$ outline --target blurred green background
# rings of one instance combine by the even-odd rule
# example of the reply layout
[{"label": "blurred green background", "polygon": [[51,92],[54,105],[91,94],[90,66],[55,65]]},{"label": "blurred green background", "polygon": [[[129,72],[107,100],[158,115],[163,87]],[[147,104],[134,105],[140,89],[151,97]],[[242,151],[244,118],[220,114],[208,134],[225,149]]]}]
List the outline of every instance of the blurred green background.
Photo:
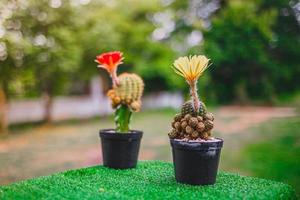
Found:
[{"label": "blurred green background", "polygon": [[[192,54],[203,54],[210,58],[212,65],[198,82],[200,96],[215,114],[217,121],[215,135],[225,139],[221,165],[221,169],[285,182],[293,185],[300,195],[300,122],[299,118],[300,94],[300,2],[296,0],[157,0],[150,1],[128,0],[1,0],[0,5],[0,133],[0,184],[5,184],[22,179],[51,173],[62,170],[96,164],[101,161],[97,138],[98,128],[114,127],[112,118],[108,117],[52,123],[51,110],[54,96],[77,96],[89,94],[89,82],[96,75],[100,75],[104,81],[103,91],[107,91],[110,85],[108,75],[97,68],[94,59],[97,54],[107,51],[118,50],[124,52],[124,64],[119,67],[119,72],[128,71],[138,73],[144,78],[146,85],[145,95],[156,94],[163,91],[180,92],[187,98],[188,88],[185,82],[172,71],[171,66],[176,57]],[[141,152],[141,159],[154,159],[171,160],[167,135],[172,117],[180,108],[176,109],[146,110],[135,115],[132,127],[144,130],[143,148]],[[7,118],[7,110],[11,101],[40,98],[44,99],[45,115],[40,123],[10,124]]]}]

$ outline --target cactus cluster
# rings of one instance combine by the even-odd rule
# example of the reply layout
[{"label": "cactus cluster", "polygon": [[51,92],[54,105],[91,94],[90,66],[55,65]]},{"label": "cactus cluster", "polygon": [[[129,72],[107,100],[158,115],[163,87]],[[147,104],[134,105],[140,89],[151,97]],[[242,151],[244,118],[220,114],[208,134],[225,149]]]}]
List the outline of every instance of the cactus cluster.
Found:
[{"label": "cactus cluster", "polygon": [[197,82],[199,78],[203,73],[209,66],[209,59],[202,55],[195,56],[183,57],[178,58],[174,63],[173,66],[175,73],[176,73],[184,78],[188,84],[190,88],[190,93],[191,99],[183,104],[181,108],[181,113],[176,115],[172,123],[172,129],[169,133],[169,137],[172,139],[178,139],[193,140],[202,139],[206,140],[210,139],[211,134],[214,124],[214,118],[213,114],[208,112],[205,104],[201,101],[199,99],[197,91]]},{"label": "cactus cluster", "polygon": [[182,106],[181,113],[176,115],[175,115],[174,119],[172,123],[172,129],[169,134],[170,139],[171,138],[182,139],[194,140],[200,138],[205,140],[209,139],[211,135],[211,131],[214,125],[214,117],[212,113],[207,112],[206,108],[203,102],[200,103],[199,110],[200,111],[196,112],[191,101],[186,101]]},{"label": "cactus cluster", "polygon": [[134,74],[126,73],[124,73],[118,76],[119,83],[116,85],[112,89],[108,91],[107,96],[111,99],[112,105],[113,108],[117,108],[120,105],[126,105],[133,111],[139,111],[141,107],[141,99],[143,92],[144,88],[144,84],[143,81],[138,75]]}]

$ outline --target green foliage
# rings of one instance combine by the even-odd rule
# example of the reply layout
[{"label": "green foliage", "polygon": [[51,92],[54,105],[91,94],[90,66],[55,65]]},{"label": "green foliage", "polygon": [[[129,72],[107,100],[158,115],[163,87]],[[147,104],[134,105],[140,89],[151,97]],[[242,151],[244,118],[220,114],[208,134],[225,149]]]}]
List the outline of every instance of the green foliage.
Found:
[{"label": "green foliage", "polygon": [[[34,44],[34,53],[30,55],[30,59],[28,61],[27,66],[33,66],[37,83],[38,90],[49,93],[51,96],[63,93],[68,89],[66,83],[70,83],[68,79],[72,74],[76,72],[81,55],[81,51],[78,39],[75,33],[77,31],[74,25],[74,14],[68,1],[63,2],[60,8],[52,8],[49,6],[45,6],[46,2],[40,1],[30,6],[30,10],[38,10],[39,13],[47,13],[47,17],[45,21],[38,21],[38,15],[30,18],[32,19],[27,22],[24,18],[29,18],[28,11],[24,12],[23,25],[24,26],[23,31],[27,33],[28,38],[36,37],[36,41]],[[43,36],[46,40],[44,45],[42,40]],[[39,36],[41,41],[39,45],[38,41]]]},{"label": "green foliage", "polygon": [[250,171],[253,175],[269,179],[286,182],[294,187],[300,196],[300,149],[299,140],[300,138],[298,132],[300,121],[299,116],[294,118],[290,118],[271,121],[257,130],[261,138],[258,142],[247,145],[241,152],[242,156],[248,159],[242,159],[240,167],[244,170]]},{"label": "green foliage", "polygon": [[[1,70],[10,69],[2,73],[4,77],[0,78],[4,84],[9,85],[10,82],[17,80],[20,84],[19,88],[23,86],[25,89],[29,82],[34,83],[29,85],[29,89],[37,91],[41,94],[42,92],[46,92],[52,95],[63,93],[68,89],[66,83],[69,83],[69,76],[76,71],[81,55],[78,38],[76,36],[76,28],[74,25],[74,13],[70,5],[69,1],[63,1],[60,7],[56,8],[52,8],[49,1],[44,0],[42,1],[28,1],[27,6],[17,2],[9,2],[16,7],[11,10],[12,16],[4,21],[4,25],[6,32],[3,39],[8,49],[7,53],[8,57],[1,62]],[[4,7],[5,3],[1,9],[6,10],[9,6]],[[16,68],[20,69],[16,73],[12,70]],[[15,89],[13,86],[9,88]]]},{"label": "green foliage", "polygon": [[147,86],[145,92],[163,90],[169,88],[175,89],[178,84],[175,76],[170,74],[169,68],[175,56],[173,50],[162,43],[151,40],[151,35],[155,28],[154,24],[148,19],[154,14],[162,9],[160,3],[156,1],[121,0],[116,2],[115,6],[109,6],[103,2],[93,1],[87,6],[82,8],[81,13],[88,13],[80,19],[79,23],[82,28],[80,33],[80,37],[82,42],[83,56],[81,60],[81,77],[88,79],[98,71],[95,68],[86,66],[94,66],[95,51],[98,53],[117,49],[123,52],[125,57],[124,64],[118,68],[120,73],[125,71],[134,72],[141,75]]},{"label": "green foliage", "polygon": [[[205,102],[223,102],[259,100],[272,102],[276,101],[277,96],[291,95],[299,91],[300,57],[300,27],[292,7],[296,2],[287,0],[244,0],[222,1],[218,10],[205,20],[196,16],[193,7],[193,1],[184,1],[176,0],[170,3],[158,1],[120,0],[115,2],[92,0],[86,6],[75,1],[67,0],[61,1],[61,5],[51,5],[55,1],[45,0],[28,0],[26,4],[21,1],[1,0],[0,9],[7,16],[0,19],[0,83],[7,95],[14,98],[20,96],[38,96],[45,92],[51,95],[68,94],[74,82],[81,82],[85,83],[98,73],[94,59],[98,53],[113,50],[120,50],[124,52],[126,64],[120,67],[118,71],[133,71],[142,76],[147,86],[145,91],[174,90],[180,89],[186,92],[184,80],[178,78],[170,69],[172,62],[178,55],[195,54],[206,54],[212,61],[213,65],[209,73],[201,78],[199,82],[199,91],[201,99]],[[166,24],[174,27],[165,38],[157,41],[152,38],[153,32],[158,30],[162,25],[154,20],[155,16],[166,13],[170,15],[171,24]],[[187,39],[194,31],[203,33],[203,42],[190,47],[187,43]],[[5,30],[5,34],[1,36],[2,26]]]},{"label": "green foliage", "polygon": [[98,166],[64,172],[49,176],[30,180],[6,186],[0,187],[0,199],[36,199],[37,196],[43,199],[59,199],[63,198],[72,199],[168,199],[256,199],[296,199],[294,190],[289,186],[285,184],[262,179],[240,176],[236,174],[222,172],[218,173],[217,182],[214,186],[193,186],[176,183],[173,170],[173,164],[157,161],[139,162],[137,169],[123,170],[116,170]]},{"label": "green foliage", "polygon": [[[8,20],[7,17],[3,17],[3,19],[0,19],[0,30],[5,32],[6,35],[2,34],[0,37],[0,88],[4,90],[7,97],[10,94],[9,89],[9,85],[20,78],[19,74],[22,69],[21,67],[23,63],[24,53],[25,51],[30,50],[30,44],[21,36],[20,27],[20,22],[14,19]],[[0,2],[0,11],[7,7],[8,2],[9,1],[5,0]]]},{"label": "green foliage", "polygon": [[[224,102],[235,101],[244,102],[257,99],[262,99],[272,102],[279,95],[285,93],[292,94],[297,90],[300,82],[294,78],[299,76],[300,41],[299,40],[300,28],[292,9],[289,4],[289,1],[262,1],[229,1],[213,19],[211,29],[204,32],[205,43],[204,44],[204,49],[208,57],[212,59],[213,65],[211,70],[210,89],[218,101]],[[287,14],[282,13],[283,8]]]}]

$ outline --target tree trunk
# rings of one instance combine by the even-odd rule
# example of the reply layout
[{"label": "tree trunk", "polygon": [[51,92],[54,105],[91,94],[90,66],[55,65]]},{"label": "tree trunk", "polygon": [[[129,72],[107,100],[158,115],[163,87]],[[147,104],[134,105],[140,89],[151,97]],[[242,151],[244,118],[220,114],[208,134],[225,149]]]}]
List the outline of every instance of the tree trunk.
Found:
[{"label": "tree trunk", "polygon": [[47,123],[51,123],[52,121],[52,113],[53,101],[53,97],[47,92],[45,92],[43,96],[45,109],[44,117],[44,121]]},{"label": "tree trunk", "polygon": [[7,105],[6,95],[4,91],[3,86],[2,88],[0,84],[0,134],[3,133],[7,133],[8,129],[7,116],[7,107],[6,103]]}]

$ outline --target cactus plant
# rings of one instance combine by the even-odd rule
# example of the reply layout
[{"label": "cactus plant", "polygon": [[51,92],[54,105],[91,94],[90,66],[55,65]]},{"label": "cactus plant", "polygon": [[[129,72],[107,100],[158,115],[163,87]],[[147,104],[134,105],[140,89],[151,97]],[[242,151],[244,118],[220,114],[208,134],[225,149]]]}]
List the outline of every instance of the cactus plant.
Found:
[{"label": "cactus plant", "polygon": [[143,81],[139,76],[135,74],[124,73],[118,76],[119,82],[118,86],[113,86],[113,89],[109,90],[107,95],[109,96],[112,102],[112,104],[113,108],[117,108],[120,104],[127,105],[134,111],[139,111],[141,107],[141,100],[140,100],[142,96],[144,86]]},{"label": "cactus plant", "polygon": [[211,134],[214,124],[214,115],[208,111],[204,103],[199,98],[197,91],[197,82],[199,78],[209,66],[209,59],[202,55],[198,56],[180,57],[174,62],[173,66],[176,73],[184,77],[190,88],[190,93],[191,99],[184,103],[181,108],[181,113],[175,115],[172,125],[172,129],[169,133],[170,142],[172,149],[172,155],[174,164],[175,178],[177,182],[186,184],[197,185],[207,185],[216,183],[216,178],[221,150],[223,144],[223,140],[219,138],[213,138]]},{"label": "cactus plant", "polygon": [[200,139],[208,140],[211,135],[211,131],[214,125],[214,119],[213,114],[208,112],[206,107],[204,103],[200,100],[197,91],[197,81],[203,73],[209,66],[209,59],[201,55],[199,56],[181,57],[176,60],[173,67],[176,73],[184,77],[186,81],[190,87],[190,92],[191,100],[186,101],[181,108],[181,113],[176,115],[172,123],[172,129],[169,135],[170,138],[191,140]]},{"label": "cactus plant", "polygon": [[97,56],[95,62],[99,63],[98,67],[107,70],[111,77],[113,85],[111,90],[108,91],[107,96],[110,98],[112,106],[116,110],[115,115],[116,131],[118,132],[125,133],[129,132],[129,126],[132,112],[138,112],[141,107],[141,98],[143,93],[144,87],[143,79],[136,74],[132,73],[123,73],[117,76],[117,69],[118,65],[122,64],[123,57],[121,52],[116,51],[114,52],[110,52],[101,54]]}]

